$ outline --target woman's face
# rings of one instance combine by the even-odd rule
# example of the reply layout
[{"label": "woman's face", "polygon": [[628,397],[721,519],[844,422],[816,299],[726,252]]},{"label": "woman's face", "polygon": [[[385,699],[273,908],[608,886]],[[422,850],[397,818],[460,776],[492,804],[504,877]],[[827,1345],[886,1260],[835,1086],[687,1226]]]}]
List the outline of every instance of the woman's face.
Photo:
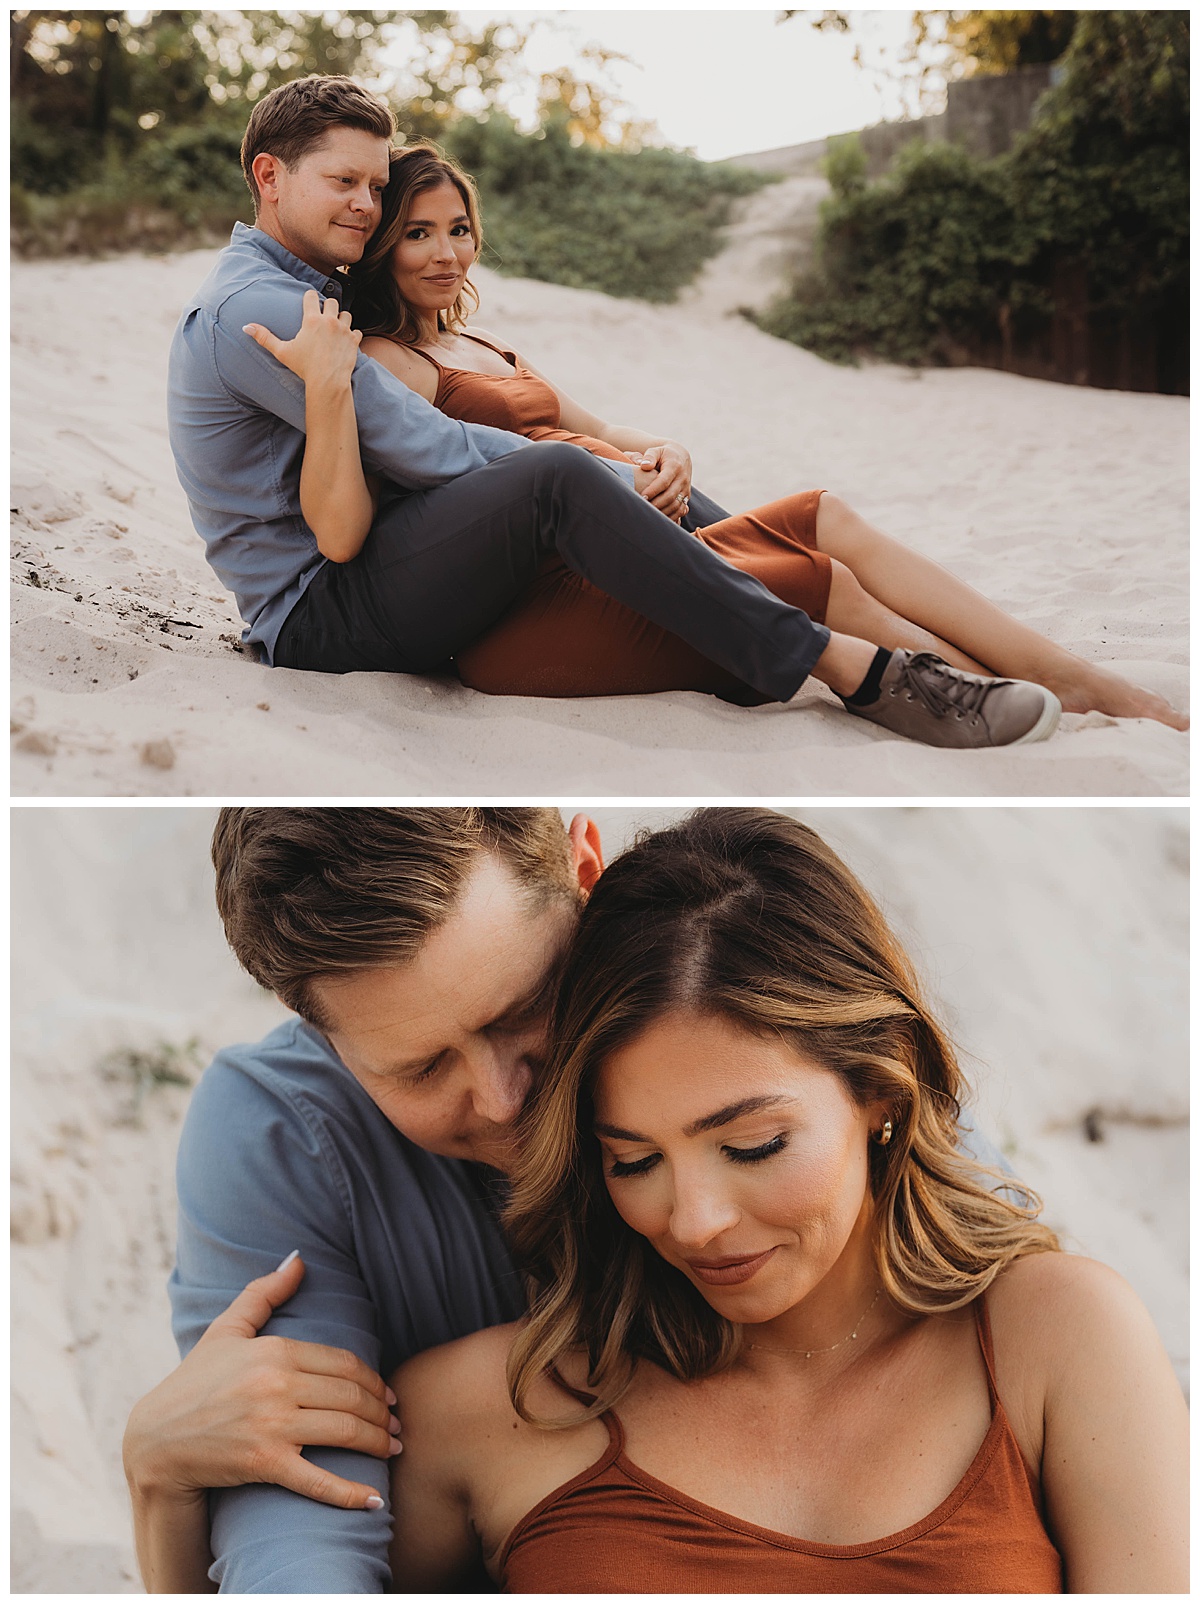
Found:
[{"label": "woman's face", "polygon": [[403,299],[415,309],[428,313],[447,310],[458,296],[476,255],[476,246],[464,200],[456,186],[448,180],[417,195],[391,256],[391,271]]},{"label": "woman's face", "polygon": [[724,1017],[677,1011],[660,1019],[604,1063],[594,1088],[596,1127],[609,1194],[624,1221],[692,1282],[717,1312],[734,1321],[757,1323],[775,1318],[805,1299],[838,1266],[858,1270],[857,1256],[869,1253],[868,1138],[884,1115],[857,1107],[839,1077],[771,1036],[760,1036]]}]

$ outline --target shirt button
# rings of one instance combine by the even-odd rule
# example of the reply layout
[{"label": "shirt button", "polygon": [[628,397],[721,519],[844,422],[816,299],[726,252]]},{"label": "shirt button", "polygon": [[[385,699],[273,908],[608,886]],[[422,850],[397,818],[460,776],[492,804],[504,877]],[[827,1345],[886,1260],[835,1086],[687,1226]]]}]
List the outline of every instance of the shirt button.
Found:
[{"label": "shirt button", "polygon": [[326,283],[325,288],[325,293],[328,295],[336,295],[339,287],[333,282],[331,281]]}]

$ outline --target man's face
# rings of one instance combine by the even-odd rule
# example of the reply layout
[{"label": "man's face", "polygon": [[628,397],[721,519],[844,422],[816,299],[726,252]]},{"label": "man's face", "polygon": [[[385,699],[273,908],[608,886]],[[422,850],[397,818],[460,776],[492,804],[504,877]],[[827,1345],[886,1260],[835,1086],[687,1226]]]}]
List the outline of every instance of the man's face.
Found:
[{"label": "man's face", "polygon": [[357,263],[381,217],[381,198],[389,177],[389,148],[387,140],[362,129],[342,126],[330,129],[320,143],[300,158],[290,170],[275,158],[265,154],[255,158],[254,170],[260,193],[258,225],[303,261],[322,272],[331,273],[339,266]]},{"label": "man's face", "polygon": [[549,984],[555,963],[571,937],[580,906],[566,896],[532,909],[526,892],[502,859],[482,853],[468,876],[452,914],[408,963],[323,979],[313,988],[331,1023],[327,1035],[339,1057],[394,1126],[422,1148],[449,1157],[474,1160],[507,1171],[514,1157],[513,1125],[531,1087],[545,1044]]}]

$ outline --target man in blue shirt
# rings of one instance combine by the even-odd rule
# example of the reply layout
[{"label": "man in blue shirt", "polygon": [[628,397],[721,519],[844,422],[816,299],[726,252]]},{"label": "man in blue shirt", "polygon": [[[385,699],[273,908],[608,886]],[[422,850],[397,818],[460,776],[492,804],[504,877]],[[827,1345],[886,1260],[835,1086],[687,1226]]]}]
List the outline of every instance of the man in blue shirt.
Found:
[{"label": "man in blue shirt", "polygon": [[[601,864],[597,829],[580,815],[566,832],[555,809],[333,809],[224,809],[214,839],[218,903],[233,950],[253,975],[297,1012],[261,1042],[220,1052],[196,1089],[180,1141],[177,1263],[170,1285],[176,1336],[185,1355],[243,1287],[298,1248],[304,1281],[266,1327],[268,1334],[348,1350],[373,1372],[387,1374],[412,1353],[519,1315],[523,1300],[495,1214],[495,1187],[513,1152],[513,1123],[529,1088],[544,1030],[548,981]],[[239,1486],[211,1495],[212,1578],[230,1592],[380,1592],[389,1589],[386,1459],[326,1446],[285,1464],[251,1463],[248,1481],[282,1474],[290,1485],[328,1494],[320,1473],[340,1478],[332,1508],[274,1484]],[[143,1571],[149,1590],[208,1590],[203,1569],[182,1579],[173,1567],[190,1544],[208,1558],[205,1498],[172,1480],[179,1454],[200,1455],[216,1397],[230,1392],[222,1354],[209,1344],[135,1410],[126,1449]],[[348,1406],[317,1393],[311,1402],[336,1417],[335,1444]],[[232,1405],[219,1416],[222,1431],[253,1433]],[[309,1356],[295,1347],[286,1362],[268,1346],[261,1357],[302,1370]],[[272,1381],[250,1385],[247,1408],[260,1409]],[[239,1376],[256,1344],[242,1344],[230,1361]],[[197,1410],[180,1405],[194,1373]],[[228,1464],[228,1440],[214,1457]]]},{"label": "man in blue shirt", "polygon": [[305,441],[305,385],[246,331],[253,326],[287,342],[300,330],[305,293],[342,297],[341,267],[358,261],[379,218],[394,124],[387,108],[346,78],[314,76],[282,86],[255,104],[242,147],[243,168],[255,199],[256,227],[236,225],[231,242],[181,317],[169,354],[169,432],[177,470],[212,567],[237,600],[248,645],[270,664],[327,671],[423,672],[440,667],[502,616],[552,555],[635,612],[673,633],[764,697],[787,702],[813,671],[859,716],[935,745],[998,745],[1046,737],[1057,720],[1057,701],[1040,686],[963,674],[927,652],[892,652],[813,622],[687,532],[725,514],[695,491],[688,523],[679,527],[633,490],[633,464],[607,462],[565,442],[532,443],[513,433],[449,419],[367,356],[356,361],[352,389],[362,463],[386,483],[366,545],[348,562],[326,560],[301,514],[300,473]]}]

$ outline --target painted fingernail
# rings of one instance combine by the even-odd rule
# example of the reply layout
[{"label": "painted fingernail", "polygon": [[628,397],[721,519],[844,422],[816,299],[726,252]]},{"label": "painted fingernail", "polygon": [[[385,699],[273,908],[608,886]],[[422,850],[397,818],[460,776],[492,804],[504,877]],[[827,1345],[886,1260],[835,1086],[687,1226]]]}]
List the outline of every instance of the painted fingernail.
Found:
[{"label": "painted fingernail", "polygon": [[397,1398],[394,1392],[390,1387],[385,1387],[385,1394],[386,1400],[391,1407],[397,1405]]},{"label": "painted fingernail", "polygon": [[293,1249],[281,1262],[276,1268],[275,1274],[285,1269],[299,1256],[299,1249]]},{"label": "painted fingernail", "polygon": [[365,1508],[373,1510],[378,1510],[384,1508],[384,1500],[377,1495],[371,1494],[366,1501]]}]

